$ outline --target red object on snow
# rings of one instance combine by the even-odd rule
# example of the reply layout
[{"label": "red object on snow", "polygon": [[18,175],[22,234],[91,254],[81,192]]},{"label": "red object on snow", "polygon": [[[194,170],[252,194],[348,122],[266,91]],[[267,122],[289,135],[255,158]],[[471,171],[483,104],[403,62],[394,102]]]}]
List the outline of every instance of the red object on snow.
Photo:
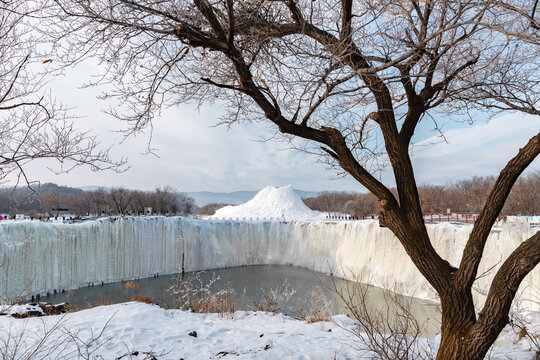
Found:
[{"label": "red object on snow", "polygon": [[3,220],[3,216],[0,215],[0,220]]}]

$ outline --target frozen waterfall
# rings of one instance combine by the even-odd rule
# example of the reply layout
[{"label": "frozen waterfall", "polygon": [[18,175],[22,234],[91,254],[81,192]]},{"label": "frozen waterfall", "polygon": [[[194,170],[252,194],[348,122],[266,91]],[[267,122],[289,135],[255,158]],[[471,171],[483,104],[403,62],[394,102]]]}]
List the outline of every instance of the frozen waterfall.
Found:
[{"label": "frozen waterfall", "polygon": [[[204,220],[178,217],[117,217],[76,224],[50,224],[38,222],[17,222],[0,224],[0,296],[5,299],[91,285],[179,272],[183,263],[185,271],[207,270],[216,268],[262,264],[289,264],[349,278],[353,272],[364,282],[381,287],[396,289],[399,293],[435,301],[437,296],[413,265],[392,233],[374,221],[322,222],[273,222],[255,221],[243,222]],[[525,224],[507,224],[502,228],[491,232],[480,267],[479,274],[495,266],[493,270],[475,283],[477,300],[481,301],[497,268],[511,251],[536,231]],[[428,231],[437,251],[455,266],[459,265],[460,255],[472,226],[428,225]],[[535,301],[540,295],[540,267],[536,267],[525,279],[520,292],[520,298],[533,300],[526,306],[540,311],[540,306]]]}]

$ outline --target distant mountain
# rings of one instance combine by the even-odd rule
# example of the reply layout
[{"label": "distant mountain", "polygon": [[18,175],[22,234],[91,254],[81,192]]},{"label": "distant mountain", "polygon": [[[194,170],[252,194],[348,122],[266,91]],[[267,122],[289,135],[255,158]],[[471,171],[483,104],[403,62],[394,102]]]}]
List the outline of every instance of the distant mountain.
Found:
[{"label": "distant mountain", "polygon": [[298,195],[300,198],[305,199],[303,198],[315,197],[319,195],[325,191],[307,191],[295,189],[293,189]]},{"label": "distant mountain", "polygon": [[[200,207],[210,203],[219,203],[235,205],[244,203],[252,199],[260,190],[254,190],[252,191],[220,192],[201,191],[199,192],[185,192],[185,194],[191,197],[195,200],[196,205]],[[74,187],[62,186],[51,183],[45,183],[40,185],[39,194],[42,195],[56,191],[70,195],[80,195],[84,192],[97,190],[101,188],[108,190],[108,187],[96,186],[82,186]],[[325,191],[308,191],[293,189],[300,198],[316,197]],[[0,193],[4,193],[11,190],[11,188],[7,186],[4,187],[0,186]],[[24,187],[19,187],[18,192],[19,193],[23,194],[29,191]]]},{"label": "distant mountain", "polygon": [[[197,206],[203,206],[210,203],[220,203],[236,205],[244,203],[252,199],[260,190],[256,190],[254,191],[241,191],[226,193],[210,192],[206,191],[198,192],[187,192],[186,194],[194,199]],[[310,191],[306,191],[294,189],[300,198],[302,198],[318,196],[321,192]]]},{"label": "distant mountain", "polygon": [[73,187],[59,185],[52,183],[45,183],[40,186],[39,193],[40,195],[49,194],[47,193],[57,192],[68,195],[82,195],[83,191],[82,189]]},{"label": "distant mountain", "polygon": [[36,195],[43,195],[51,193],[56,192],[67,195],[80,195],[83,193],[83,189],[72,187],[59,185],[52,183],[43,183],[38,185],[32,183],[32,187],[30,188],[25,185],[19,185],[14,191],[12,186],[0,187],[0,193],[14,195],[23,196],[27,196],[36,192]]},{"label": "distant mountain", "polygon": [[106,189],[105,187],[101,186],[79,186],[78,188],[84,191],[95,191],[99,189]]}]

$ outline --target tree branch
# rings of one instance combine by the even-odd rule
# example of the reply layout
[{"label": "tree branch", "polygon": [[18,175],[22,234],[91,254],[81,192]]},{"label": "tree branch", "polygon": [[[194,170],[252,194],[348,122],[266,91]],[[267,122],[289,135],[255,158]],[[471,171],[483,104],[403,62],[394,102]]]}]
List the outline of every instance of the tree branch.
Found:
[{"label": "tree branch", "polygon": [[472,338],[484,336],[491,334],[493,342],[509,321],[508,316],[512,302],[524,277],[540,262],[540,230],[530,238],[519,245],[506,260],[496,274],[493,280],[484,306],[478,316],[477,322],[471,330],[473,336]]},{"label": "tree branch", "polygon": [[532,161],[537,157],[540,152],[540,131],[536,136],[532,137],[529,141],[505,167],[501,172],[488,197],[483,209],[475,223],[463,252],[462,259],[458,271],[454,274],[456,282],[460,288],[470,288],[476,277],[478,269],[482,256],[484,247],[492,226],[500,212],[516,180]]},{"label": "tree branch", "polygon": [[242,90],[238,87],[231,85],[223,84],[215,82],[209,78],[201,77],[201,81],[202,80],[208,83],[217,87],[222,88],[228,89],[236,91],[240,91]]},{"label": "tree branch", "polygon": [[224,30],[221,24],[217,18],[215,14],[212,6],[205,0],[194,0],[194,2],[203,15],[208,21],[212,29],[220,41],[228,41]]},{"label": "tree branch", "polygon": [[347,39],[351,36],[352,18],[352,10],[353,0],[341,0],[342,4],[342,18],[340,38],[343,39]]}]

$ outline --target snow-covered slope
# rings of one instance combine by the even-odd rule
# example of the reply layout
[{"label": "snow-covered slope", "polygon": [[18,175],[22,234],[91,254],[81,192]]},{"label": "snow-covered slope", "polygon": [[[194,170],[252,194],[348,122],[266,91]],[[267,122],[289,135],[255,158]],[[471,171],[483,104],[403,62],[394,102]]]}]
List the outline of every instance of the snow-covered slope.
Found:
[{"label": "snow-covered slope", "polygon": [[[354,321],[345,315],[334,316],[331,322],[308,323],[279,314],[257,312],[253,313],[244,311],[233,314],[200,314],[175,310],[166,310],[153,305],[138,303],[124,303],[98,307],[68,314],[36,318],[18,319],[8,316],[0,316],[0,341],[3,351],[15,359],[24,359],[31,353],[35,359],[74,359],[81,358],[104,359],[145,359],[176,360],[180,358],[194,360],[221,359],[285,359],[289,360],[332,359],[367,359],[378,358],[377,354],[370,352],[358,336],[367,336],[359,333]],[[489,360],[532,360],[537,349],[528,336],[520,336],[508,327],[503,332],[496,344],[490,351]],[[431,339],[419,338],[417,345],[407,349],[413,358],[418,351],[427,358],[434,358],[439,346],[440,336]],[[536,335],[540,329],[540,322],[526,329]]]},{"label": "snow-covered slope", "polygon": [[243,204],[235,206],[227,206],[218,210],[211,218],[218,219],[223,218],[227,219],[272,218],[283,218],[289,220],[309,220],[324,219],[324,215],[320,212],[309,209],[303,202],[290,185],[278,188],[270,186],[263,189],[251,200]]}]

